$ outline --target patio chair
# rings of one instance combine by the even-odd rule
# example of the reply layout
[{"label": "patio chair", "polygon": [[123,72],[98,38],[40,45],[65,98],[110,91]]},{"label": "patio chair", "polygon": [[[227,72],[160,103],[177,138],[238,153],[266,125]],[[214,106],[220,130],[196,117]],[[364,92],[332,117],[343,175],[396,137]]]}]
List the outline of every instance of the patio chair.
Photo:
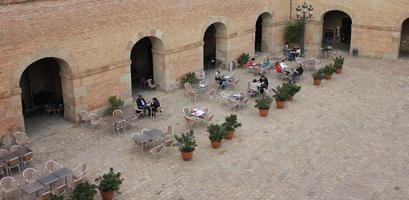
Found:
[{"label": "patio chair", "polygon": [[86,178],[86,174],[88,170],[88,165],[84,163],[85,164],[82,164],[78,166],[72,170],[73,172],[73,178],[78,179],[84,179]]},{"label": "patio chair", "polygon": [[173,126],[168,126],[167,131],[161,135],[163,136],[161,137],[167,138],[171,138],[171,136],[173,133]]},{"label": "patio chair", "polygon": [[45,164],[45,169],[46,169],[48,173],[52,173],[62,168],[63,168],[63,166],[55,161],[53,160],[48,160]]},{"label": "patio chair", "polygon": [[244,97],[246,98],[241,99],[239,102],[240,107],[248,106],[247,105],[248,103],[250,98],[248,97]]},{"label": "patio chair", "polygon": [[157,84],[154,83],[152,79],[147,79],[147,82],[149,89],[156,89],[157,85]]},{"label": "patio chair", "polygon": [[123,119],[123,111],[121,109],[117,109],[112,112],[113,122],[117,122]]},{"label": "patio chair", "polygon": [[191,92],[192,91],[192,87],[190,83],[185,83],[184,86],[186,94],[187,93]]},{"label": "patio chair", "polygon": [[173,140],[171,139],[169,139],[163,142],[164,148],[167,152],[168,151],[172,149]]},{"label": "patio chair", "polygon": [[189,116],[185,116],[185,119],[188,124],[193,127],[197,122],[197,119],[193,117]]},{"label": "patio chair", "polygon": [[101,124],[102,120],[102,118],[97,115],[98,114],[92,113],[90,115],[89,113],[90,120],[90,124],[91,128],[95,128]]},{"label": "patio chair", "polygon": [[23,147],[19,145],[12,145],[10,148],[9,152],[12,153],[20,150],[24,148]]},{"label": "patio chair", "polygon": [[205,114],[204,115],[208,114],[209,110],[208,107],[204,107],[200,109],[200,110],[204,111]]},{"label": "patio chair", "polygon": [[234,89],[238,89],[237,88],[239,84],[240,79],[237,79],[233,81],[232,84],[234,88]]},{"label": "patio chair", "polygon": [[161,144],[157,146],[152,148],[149,150],[155,157],[157,160],[157,155],[161,153],[161,151],[164,146],[164,144]]},{"label": "patio chair", "polygon": [[138,121],[138,116],[134,115],[133,116],[127,119],[126,120],[126,124],[127,126],[131,126],[131,128],[137,127]]},{"label": "patio chair", "polygon": [[23,177],[25,181],[26,184],[28,184],[36,181],[41,176],[39,172],[33,168],[28,168],[23,171]]},{"label": "patio chair", "polygon": [[0,157],[1,157],[8,154],[9,152],[5,149],[0,149]]},{"label": "patio chair", "polygon": [[3,199],[8,200],[8,198],[9,194],[18,192],[19,185],[17,181],[14,178],[10,177],[5,177],[1,179],[0,182],[3,192]]},{"label": "patio chair", "polygon": [[121,120],[113,124],[114,132],[116,129],[117,134],[120,135],[120,130],[123,130],[124,135],[125,134],[126,120]]},{"label": "patio chair", "polygon": [[183,111],[186,117],[187,116],[192,116],[191,112],[191,108],[187,107],[183,107]]},{"label": "patio chair", "polygon": [[217,89],[211,89],[211,90],[208,96],[209,100],[216,98],[216,93]]},{"label": "patio chair", "polygon": [[204,118],[205,123],[207,124],[212,121],[213,117],[214,119],[215,114],[212,114],[208,116],[209,117]]},{"label": "patio chair", "polygon": [[239,102],[235,100],[231,99],[228,99],[229,106],[234,110],[236,110],[239,105]]},{"label": "patio chair", "polygon": [[68,182],[68,185],[71,190],[75,190],[75,189],[78,185],[84,181],[84,179],[82,178],[77,179],[73,177],[72,176],[72,180]]},{"label": "patio chair", "polygon": [[5,162],[1,160],[0,161],[0,175],[1,177],[5,177],[8,173],[7,166]]},{"label": "patio chair", "polygon": [[51,195],[51,191],[47,191],[43,193],[40,195],[40,196],[35,199],[37,200],[49,200]]},{"label": "patio chair", "polygon": [[156,112],[155,113],[152,109],[151,112],[151,117],[154,118],[159,119],[159,117],[164,110],[163,107],[158,107]]},{"label": "patio chair", "polygon": [[59,114],[57,115],[60,115],[64,113],[64,108],[63,104],[59,104],[59,105],[55,107],[55,111]]},{"label": "patio chair", "polygon": [[194,91],[190,91],[189,94],[189,98],[192,102],[192,98],[196,104],[197,100],[197,95]]},{"label": "patio chair", "polygon": [[23,169],[24,168],[26,168],[27,164],[32,162],[33,160],[33,152],[31,151],[23,155],[21,159]]},{"label": "patio chair", "polygon": [[16,132],[13,134],[15,143],[19,145],[24,146],[26,145],[28,141],[28,137],[27,137],[26,133],[22,132]]},{"label": "patio chair", "polygon": [[52,191],[53,194],[59,196],[61,196],[65,194],[67,190],[67,186],[65,183],[61,185],[57,187],[57,188]]},{"label": "patio chair", "polygon": [[50,113],[56,112],[55,110],[55,106],[53,105],[45,105],[44,108],[44,113],[45,117],[47,117],[51,114]]},{"label": "patio chair", "polygon": [[84,110],[80,110],[78,114],[79,114],[80,119],[80,123],[86,122],[85,123],[87,126],[88,124],[88,123],[90,120],[88,112]]}]

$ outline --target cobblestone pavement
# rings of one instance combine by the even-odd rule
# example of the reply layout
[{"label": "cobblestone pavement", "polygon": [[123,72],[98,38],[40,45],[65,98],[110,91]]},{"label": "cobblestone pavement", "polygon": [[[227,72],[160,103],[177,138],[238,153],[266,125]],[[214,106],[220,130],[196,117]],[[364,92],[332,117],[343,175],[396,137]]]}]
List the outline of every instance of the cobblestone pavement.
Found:
[{"label": "cobblestone pavement", "polygon": [[[204,125],[193,128],[199,145],[191,161],[183,162],[178,151],[163,154],[159,159],[155,159],[149,152],[141,153],[131,140],[131,134],[145,128],[156,128],[165,130],[168,125],[174,125],[177,133],[189,130],[183,118],[182,107],[186,105],[195,107],[208,106],[211,112],[216,113],[215,122],[220,123],[224,117],[233,112],[230,108],[216,100],[208,100],[206,96],[199,98],[197,104],[190,102],[182,89],[166,94],[158,91],[144,92],[145,97],[157,96],[165,108],[165,114],[158,119],[141,119],[137,128],[126,131],[126,134],[119,136],[113,134],[110,115],[105,115],[102,127],[92,130],[81,125],[74,125],[58,118],[51,116],[48,120],[40,119],[33,119],[28,131],[32,136],[31,146],[35,154],[34,168],[42,169],[46,160],[54,159],[65,166],[72,168],[84,162],[89,164],[89,179],[91,180],[112,168],[123,173],[125,181],[121,188],[121,194],[116,195],[115,199],[127,200],[136,199],[175,199],[179,200],[208,199],[287,199],[291,200],[300,199],[339,200],[350,199],[409,199],[409,157],[408,153],[409,135],[409,60],[389,61],[374,59],[346,57],[343,73],[334,75],[332,80],[323,82],[319,87],[313,85],[310,71],[298,82],[302,87],[301,92],[281,110],[272,107],[267,118],[260,118],[253,99],[247,107],[235,112],[244,126],[237,130],[236,136],[230,141],[224,141],[220,149],[211,149]],[[241,87],[244,91],[246,81],[255,77],[242,68],[235,72],[241,77]],[[269,73],[270,87],[280,83],[278,76]],[[127,116],[131,114],[131,107],[126,107]],[[213,74],[208,75],[209,80],[212,85]]]}]

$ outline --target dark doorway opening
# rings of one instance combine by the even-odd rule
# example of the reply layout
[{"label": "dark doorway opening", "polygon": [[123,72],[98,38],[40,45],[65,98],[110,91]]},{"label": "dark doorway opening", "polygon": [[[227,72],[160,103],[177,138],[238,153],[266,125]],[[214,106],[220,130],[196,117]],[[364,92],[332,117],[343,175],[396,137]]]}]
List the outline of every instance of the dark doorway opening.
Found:
[{"label": "dark doorway opening", "polygon": [[263,29],[262,25],[263,21],[262,16],[259,16],[256,23],[255,41],[255,51],[259,51],[258,52],[262,51],[262,36],[263,38],[262,31],[262,27]]},{"label": "dark doorway opening", "polygon": [[134,46],[131,52],[131,74],[132,88],[141,88],[146,87],[146,80],[150,79],[154,79],[153,67],[152,44],[152,43],[149,37],[145,37],[138,41]]},{"label": "dark doorway opening", "polygon": [[329,11],[324,15],[322,47],[331,46],[338,49],[343,50],[349,51],[350,47],[351,40],[352,20],[349,15],[344,12],[340,11]]},{"label": "dark doorway opening", "polygon": [[400,42],[399,57],[409,58],[409,18],[405,20],[402,25],[401,38]]},{"label": "dark doorway opening", "polygon": [[216,28],[214,24],[213,24],[209,26],[206,31],[204,37],[203,61],[204,70],[214,69],[216,66]]}]

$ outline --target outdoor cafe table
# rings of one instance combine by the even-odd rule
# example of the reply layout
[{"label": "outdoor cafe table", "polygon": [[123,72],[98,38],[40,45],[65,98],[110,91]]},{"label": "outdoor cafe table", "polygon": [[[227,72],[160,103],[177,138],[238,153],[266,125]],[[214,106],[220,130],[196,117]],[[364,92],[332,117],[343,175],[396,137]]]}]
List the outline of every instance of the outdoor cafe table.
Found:
[{"label": "outdoor cafe table", "polygon": [[244,95],[237,93],[238,94],[233,94],[233,97],[237,100],[243,99],[244,97]]},{"label": "outdoor cafe table", "polygon": [[29,194],[31,194],[36,193],[36,197],[38,196],[37,193],[39,191],[43,189],[45,187],[42,184],[36,181],[35,180],[34,182],[24,185],[20,187],[22,192],[22,196],[21,199],[25,198],[24,197],[24,193]]},{"label": "outdoor cafe table", "polygon": [[64,179],[66,184],[67,184],[67,180],[66,177],[72,175],[73,173],[73,171],[67,168],[62,168],[52,173],[55,176],[60,179]]},{"label": "outdoor cafe table", "polygon": [[33,151],[27,148],[24,148],[20,149],[16,150],[18,151],[8,153],[2,156],[0,156],[0,160],[2,160],[6,162],[7,162],[11,159],[16,158],[14,157],[19,157],[19,159],[22,155],[23,156],[27,153],[31,152]]},{"label": "outdoor cafe table", "polygon": [[199,109],[192,109],[192,110],[191,114],[196,117],[201,117],[206,114],[203,110]]},{"label": "outdoor cafe table", "polygon": [[57,178],[56,176],[52,174],[47,174],[49,175],[41,176],[41,177],[37,179],[37,181],[45,186],[48,185],[50,185],[50,190],[52,190],[52,183],[53,183],[58,180],[58,176]]},{"label": "outdoor cafe table", "polygon": [[143,134],[148,135],[152,138],[158,137],[164,134],[163,133],[163,132],[159,130],[155,129],[152,129],[148,131]]}]

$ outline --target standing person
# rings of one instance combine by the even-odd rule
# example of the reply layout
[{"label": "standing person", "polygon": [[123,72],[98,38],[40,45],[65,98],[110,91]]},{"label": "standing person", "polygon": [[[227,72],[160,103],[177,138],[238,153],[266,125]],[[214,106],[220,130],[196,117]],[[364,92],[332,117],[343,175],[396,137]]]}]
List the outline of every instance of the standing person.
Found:
[{"label": "standing person", "polygon": [[151,113],[150,108],[148,104],[142,96],[141,94],[138,94],[138,99],[136,101],[137,106],[139,110],[135,111],[138,113],[139,113],[143,111],[143,115],[145,115],[146,114],[146,110],[148,110],[150,116]]},{"label": "standing person", "polygon": [[260,83],[259,90],[261,94],[264,94],[264,89],[268,89],[268,83],[269,85],[268,80],[264,75],[260,77],[259,82]]}]

